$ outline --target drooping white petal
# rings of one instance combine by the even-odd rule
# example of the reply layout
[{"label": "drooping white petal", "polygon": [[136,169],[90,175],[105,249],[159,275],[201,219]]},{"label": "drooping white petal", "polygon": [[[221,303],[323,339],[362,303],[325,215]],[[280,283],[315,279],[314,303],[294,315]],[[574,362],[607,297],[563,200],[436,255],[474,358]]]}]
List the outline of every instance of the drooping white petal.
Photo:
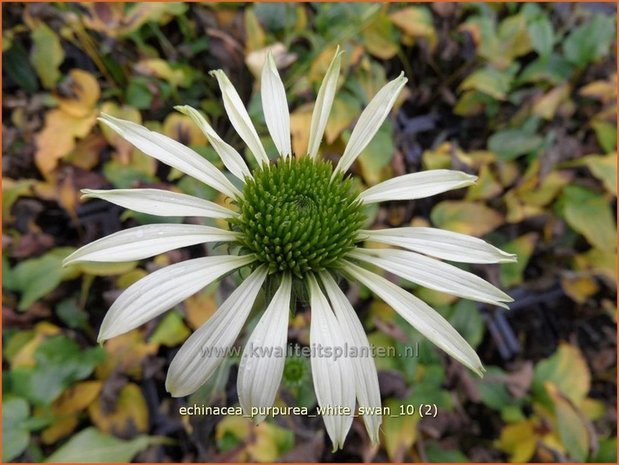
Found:
[{"label": "drooping white petal", "polygon": [[229,356],[229,352],[248,316],[267,274],[267,267],[260,266],[233,292],[212,316],[188,338],[170,364],[166,380],[166,389],[172,396],[177,397],[188,395],[194,392],[205,383],[224,359]]},{"label": "drooping white petal", "polygon": [[399,200],[409,200],[423,198],[435,195],[443,192],[468,186],[472,184],[477,180],[477,176],[469,175],[461,171],[439,169],[407,174],[396,177],[380,183],[367,189],[359,195],[359,199],[366,204],[388,201]]},{"label": "drooping white petal", "polygon": [[[343,351],[344,336],[339,323],[314,277],[310,274],[307,280],[310,289],[311,311],[310,342],[313,348],[323,347],[322,353],[318,348],[311,358],[312,378],[318,404],[323,410],[323,420],[333,445],[333,452],[343,446],[347,434],[352,424],[355,402],[355,379],[351,361],[346,357],[336,357],[336,351]],[[349,409],[350,415],[346,415],[344,409]],[[327,353],[330,348],[331,355]],[[338,412],[342,414],[329,414]]]},{"label": "drooping white petal", "polygon": [[341,55],[344,53],[340,51],[338,46],[321,84],[313,111],[310,128],[308,147],[308,153],[311,158],[315,158],[319,149],[329,116],[334,99],[341,66]]},{"label": "drooping white petal", "polygon": [[290,124],[290,118],[284,85],[281,79],[271,52],[269,51],[262,71],[261,84],[261,97],[264,116],[269,131],[274,143],[278,150],[281,156],[286,157],[291,155]]},{"label": "drooping white petal", "polygon": [[102,262],[120,262],[138,260],[150,257],[175,249],[201,243],[233,241],[238,238],[239,233],[208,226],[187,224],[149,224],[120,231],[97,240],[82,247],[67,257],[63,262],[64,266],[74,263],[87,261]]},{"label": "drooping white petal", "polygon": [[217,153],[228,170],[236,177],[244,181],[246,177],[252,177],[251,173],[245,162],[238,151],[221,139],[220,137],[210,125],[201,113],[197,110],[187,105],[182,106],[174,106],[176,110],[190,117],[206,136],[209,142]]},{"label": "drooping white petal", "polygon": [[461,335],[437,312],[424,302],[382,277],[344,260],[344,270],[352,277],[367,287],[395,310],[408,322],[432,342],[460,362],[482,377],[484,370],[481,362],[475,351]]},{"label": "drooping white petal", "polygon": [[347,171],[359,155],[370,142],[378,131],[391,110],[398,95],[408,80],[402,71],[399,77],[388,83],[382,88],[381,88],[361,114],[357,122],[345,149],[344,153],[339,161],[335,171]]},{"label": "drooping white petal", "polygon": [[[260,320],[254,329],[244,349],[239,368],[237,383],[237,388],[240,404],[247,415],[252,415],[252,407],[272,407],[283,373],[286,356],[286,348],[292,281],[289,276],[284,276],[280,286]],[[265,415],[257,415],[253,418],[256,424],[264,420]]]},{"label": "drooping white petal", "polygon": [[239,135],[257,160],[259,164],[268,164],[269,160],[253,124],[241,99],[236,90],[226,75],[222,70],[216,70],[209,73],[216,77],[221,91],[225,109],[231,123]]},{"label": "drooping white petal", "polygon": [[224,174],[207,160],[188,147],[162,134],[157,133],[133,122],[120,119],[102,113],[99,119],[105,124],[144,153],[202,182],[232,198],[242,196],[237,188],[226,178]]},{"label": "drooping white petal", "polygon": [[349,257],[364,261],[378,266],[403,278],[429,288],[450,294],[503,307],[508,308],[503,302],[513,302],[512,298],[486,281],[475,275],[454,266],[423,255],[408,251],[389,249],[366,249],[358,248],[349,253]]},{"label": "drooping white petal", "polygon": [[418,227],[404,227],[379,230],[368,230],[360,231],[360,235],[371,241],[379,242],[404,248],[442,259],[466,263],[490,263],[513,262],[517,260],[516,255],[507,253],[478,238],[463,234],[434,228]]},{"label": "drooping white petal", "polygon": [[346,341],[350,347],[354,347],[359,353],[359,357],[352,357],[355,378],[356,394],[359,407],[365,412],[363,418],[371,441],[375,443],[379,441],[379,429],[382,422],[380,392],[377,372],[374,360],[371,353],[369,342],[362,325],[354,309],[344,294],[329,273],[323,272],[320,276]]},{"label": "drooping white petal", "polygon": [[82,189],[83,198],[98,198],[134,211],[159,216],[179,216],[186,217],[190,216],[214,218],[232,218],[236,213],[213,202],[189,195],[164,190],[144,188],[146,189],[124,189],[100,190]]},{"label": "drooping white petal", "polygon": [[103,320],[98,337],[99,342],[125,333],[136,328],[174,306],[222,276],[235,269],[251,263],[256,259],[252,254],[243,256],[216,256],[199,258],[185,261],[165,267],[152,273],[136,282],[124,291],[115,301]]}]

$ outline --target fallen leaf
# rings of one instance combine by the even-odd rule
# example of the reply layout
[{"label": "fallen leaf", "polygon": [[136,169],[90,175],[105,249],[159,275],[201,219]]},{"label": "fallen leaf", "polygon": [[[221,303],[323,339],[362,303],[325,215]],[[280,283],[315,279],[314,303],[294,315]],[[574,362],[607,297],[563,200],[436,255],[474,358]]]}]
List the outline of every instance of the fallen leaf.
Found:
[{"label": "fallen leaf", "polygon": [[502,224],[504,220],[501,214],[481,203],[465,201],[443,201],[436,205],[431,212],[431,217],[432,223],[441,228],[474,236],[480,237],[495,229]]}]

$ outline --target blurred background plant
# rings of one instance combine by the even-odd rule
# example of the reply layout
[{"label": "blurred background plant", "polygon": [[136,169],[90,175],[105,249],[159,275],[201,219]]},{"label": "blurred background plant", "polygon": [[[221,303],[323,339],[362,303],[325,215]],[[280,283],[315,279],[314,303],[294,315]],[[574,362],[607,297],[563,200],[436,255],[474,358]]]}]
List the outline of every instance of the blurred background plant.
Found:
[{"label": "blurred background plant", "polygon": [[[581,461],[616,462],[616,119],[615,6],[611,4],[335,4],[15,3],[3,5],[3,461],[11,461],[425,461]],[[221,202],[214,191],[152,160],[95,122],[100,111],[147,125],[191,146],[214,163],[219,161],[199,130],[172,106],[186,103],[204,111],[225,140],[245,151],[226,118],[210,69],[224,68],[244,99],[268,150],[275,153],[262,116],[257,82],[267,48],[272,49],[282,73],[290,103],[294,151],[306,148],[313,99],[336,45],[345,49],[341,83],[327,128],[324,157],[338,159],[360,110],[384,83],[404,70],[410,81],[392,115],[352,169],[364,185],[373,185],[391,176],[424,169],[454,168],[480,176],[472,188],[414,202],[393,202],[370,211],[372,226],[432,225],[481,237],[519,256],[518,264],[471,267],[516,298],[509,313],[404,284],[441,312],[476,347],[489,372],[479,380],[425,341],[387,306],[361,287],[348,290],[374,344],[402,355],[406,347],[416,347],[417,356],[377,358],[384,404],[398,413],[403,405],[436,404],[437,416],[385,416],[381,447],[371,447],[360,421],[356,421],[344,449],[332,455],[319,418],[299,416],[275,417],[256,429],[246,418],[231,416],[179,416],[183,405],[236,405],[235,378],[239,358],[230,358],[214,379],[188,399],[171,399],[164,390],[165,369],[181,342],[210,315],[235,284],[233,276],[201,292],[160,319],[98,347],[95,341],[101,318],[120,291],[153,269],[211,250],[201,246],[170,252],[142,263],[84,264],[63,269],[60,260],[77,247],[126,226],[162,221],[99,201],[80,202],[80,188],[163,187]],[[277,404],[315,408],[308,363],[301,358],[290,358]],[[291,323],[290,341],[307,345],[310,311],[300,307]]]}]

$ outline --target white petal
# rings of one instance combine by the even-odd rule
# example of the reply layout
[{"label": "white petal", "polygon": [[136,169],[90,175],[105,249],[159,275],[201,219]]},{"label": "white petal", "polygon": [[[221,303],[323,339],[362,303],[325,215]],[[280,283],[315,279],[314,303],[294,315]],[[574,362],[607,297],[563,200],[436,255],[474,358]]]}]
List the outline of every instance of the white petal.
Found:
[{"label": "white petal", "polygon": [[236,213],[213,202],[189,195],[158,189],[124,189],[100,190],[82,189],[83,198],[99,198],[128,209],[139,212],[159,216],[181,216],[186,217],[190,216],[214,218],[228,218],[236,216]]},{"label": "white petal", "polygon": [[472,184],[476,181],[477,177],[458,171],[440,169],[408,174],[396,177],[380,183],[366,190],[359,195],[359,199],[366,204],[386,201],[399,200],[409,200],[423,198],[435,195],[443,192],[468,186]]},{"label": "white petal", "polygon": [[[350,347],[354,347],[359,353],[359,357],[352,358],[355,375],[356,395],[359,406],[366,412],[381,412],[381,399],[377,372],[374,360],[371,353],[369,342],[363,327],[354,309],[344,294],[329,273],[324,272],[320,275],[324,287],[330,300],[345,340]],[[382,415],[378,413],[370,414],[366,413],[363,418],[371,441],[376,444],[379,440],[379,429],[382,422]]]},{"label": "white petal", "polygon": [[[246,415],[251,415],[252,407],[272,407],[283,373],[286,356],[288,321],[290,306],[292,281],[289,276],[284,276],[280,286],[252,333],[244,349],[239,368],[237,383],[237,391],[241,405]],[[264,415],[254,416],[254,421],[258,423],[265,419]]]},{"label": "white petal", "polygon": [[162,134],[157,133],[133,122],[120,119],[102,113],[99,119],[105,124],[144,153],[202,182],[232,198],[242,196],[237,188],[226,178],[224,174],[207,160],[188,147]]},{"label": "white petal", "polygon": [[308,153],[311,158],[316,157],[325,129],[334,99],[340,71],[341,59],[341,55],[345,52],[340,52],[338,46],[321,84],[313,111],[310,128]]},{"label": "white petal", "polygon": [[404,248],[442,259],[467,263],[490,263],[513,262],[517,260],[516,255],[507,253],[478,238],[463,234],[434,228],[418,227],[404,227],[379,230],[360,231],[360,235],[371,241],[380,242]]},{"label": "white petal", "polygon": [[222,276],[235,269],[251,263],[256,259],[252,254],[243,256],[218,256],[198,258],[171,265],[156,271],[138,281],[125,290],[115,301],[103,320],[98,337],[98,342],[120,335],[138,327],[144,323],[166,311]]},{"label": "white petal", "polygon": [[[311,297],[311,312],[310,343],[313,348],[323,347],[323,351],[318,350],[312,354],[311,361],[312,377],[318,405],[324,409],[337,409],[331,412],[344,413],[343,409],[349,409],[351,415],[339,414],[323,414],[323,420],[333,445],[333,451],[343,447],[344,442],[352,423],[355,401],[354,371],[350,360],[346,357],[335,357],[335,350],[343,350],[343,334],[337,319],[314,277],[310,275],[308,279]],[[331,356],[326,352],[329,348],[332,352]]]},{"label": "white petal", "polygon": [[231,146],[222,140],[200,112],[190,106],[187,105],[183,106],[174,106],[176,110],[190,117],[194,122],[202,131],[205,135],[214,149],[217,153],[228,170],[236,177],[244,181],[245,177],[252,177],[251,173],[241,155]]},{"label": "white petal", "polygon": [[149,224],[120,231],[97,240],[82,247],[67,257],[63,262],[64,266],[72,263],[88,261],[101,262],[121,262],[138,260],[154,256],[174,249],[202,243],[211,242],[233,241],[238,238],[239,233],[223,230],[218,228],[200,225],[182,224]]},{"label": "white petal", "polygon": [[449,264],[413,252],[390,249],[365,249],[359,248],[349,253],[349,257],[364,261],[378,266],[403,278],[423,286],[446,293],[507,308],[503,302],[513,302],[512,298],[486,281],[475,275]]},{"label": "white petal", "polygon": [[284,85],[281,79],[271,52],[269,51],[262,71],[261,84],[261,96],[263,111],[266,123],[272,138],[281,156],[286,157],[291,155],[290,126],[290,118]]},{"label": "white petal", "polygon": [[263,163],[268,164],[269,160],[253,124],[241,99],[236,90],[226,75],[222,70],[216,70],[209,73],[216,77],[221,90],[225,109],[231,123],[239,135],[253,154],[259,164]]},{"label": "white petal", "polygon": [[460,362],[481,376],[484,370],[481,362],[475,351],[467,342],[443,317],[424,302],[382,277],[349,262],[345,262],[344,269],[349,275],[367,287],[395,310],[408,322],[432,342]]},{"label": "white petal", "polygon": [[229,352],[248,316],[267,274],[267,267],[261,266],[254,271],[225,301],[210,319],[191,335],[183,345],[172,361],[167,374],[166,389],[172,396],[177,397],[188,395],[194,392],[205,383],[224,359],[229,356]]},{"label": "white petal", "polygon": [[357,122],[345,149],[344,153],[338,163],[336,170],[347,171],[359,155],[369,143],[378,131],[391,110],[399,93],[406,83],[407,79],[402,71],[399,77],[388,83],[382,88],[381,88],[361,114]]}]

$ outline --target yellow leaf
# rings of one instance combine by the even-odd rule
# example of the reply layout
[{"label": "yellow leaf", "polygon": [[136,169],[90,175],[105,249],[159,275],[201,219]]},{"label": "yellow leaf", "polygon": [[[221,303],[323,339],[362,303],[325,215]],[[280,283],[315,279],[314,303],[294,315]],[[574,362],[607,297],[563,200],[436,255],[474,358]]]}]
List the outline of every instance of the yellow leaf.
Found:
[{"label": "yellow leaf", "polygon": [[159,345],[154,343],[146,343],[143,338],[142,332],[137,329],[113,338],[107,341],[104,345],[107,355],[104,362],[97,366],[95,373],[98,379],[107,379],[114,370],[133,376],[137,378],[141,377],[141,365],[144,358],[157,352]]},{"label": "yellow leaf", "polygon": [[518,197],[514,189],[513,189],[505,193],[503,197],[507,208],[506,222],[511,223],[517,223],[522,221],[527,218],[544,214],[543,208],[533,205],[523,203]]},{"label": "yellow leaf", "polygon": [[468,200],[476,200],[493,198],[499,195],[503,189],[501,185],[497,182],[488,165],[483,165],[478,174],[478,178],[477,182],[468,188],[466,198]]},{"label": "yellow leaf", "polygon": [[374,17],[373,21],[363,30],[362,35],[363,43],[369,53],[381,59],[386,60],[395,56],[399,49],[397,43],[394,39],[394,33],[391,21],[383,12]]},{"label": "yellow leaf", "polygon": [[436,205],[431,212],[431,220],[438,227],[449,230],[479,237],[484,235],[493,230],[502,224],[504,220],[502,215],[494,210],[480,203],[465,201],[443,201]]},{"label": "yellow leaf", "polygon": [[[389,457],[392,462],[402,462],[406,453],[412,446],[415,442],[417,437],[417,426],[420,416],[416,414],[414,415],[400,415],[396,416],[386,415],[383,418],[383,423],[381,428],[382,436],[382,441]],[[397,415],[400,411],[401,401],[397,399],[388,399],[384,405]]]},{"label": "yellow leaf", "polygon": [[186,299],[184,303],[184,311],[189,327],[195,330],[205,323],[216,310],[217,306],[213,292],[208,290],[196,294]]},{"label": "yellow leaf", "polygon": [[303,156],[307,154],[309,135],[309,130],[311,123],[313,104],[305,104],[295,110],[290,116],[290,122],[292,142],[292,147],[293,151],[296,156]]},{"label": "yellow leaf", "polygon": [[594,421],[604,416],[607,410],[606,404],[603,401],[591,398],[585,398],[582,402],[580,406],[581,411],[584,413],[589,420]]},{"label": "yellow leaf", "polygon": [[564,83],[552,89],[534,102],[532,110],[533,114],[541,116],[541,117],[549,120],[553,119],[558,108],[561,103],[569,98],[571,91],[570,84]]},{"label": "yellow leaf", "polygon": [[537,442],[537,438],[535,432],[535,423],[531,420],[527,420],[507,425],[501,431],[500,437],[497,443],[497,447],[509,455],[509,462],[516,463],[529,462],[535,451]]},{"label": "yellow leaf", "polygon": [[530,178],[530,183],[524,183],[516,188],[517,195],[525,204],[541,207],[548,205],[556,197],[563,187],[569,183],[572,179],[571,173],[562,171],[553,171],[541,180],[537,174]]},{"label": "yellow leaf", "polygon": [[608,285],[616,287],[617,274],[616,273],[616,254],[609,253],[605,250],[594,248],[585,253],[577,255],[575,258],[575,269],[580,270],[588,270],[600,277],[604,278]]},{"label": "yellow leaf", "polygon": [[70,154],[75,147],[75,137],[81,138],[87,135],[95,124],[96,118],[96,113],[91,111],[90,114],[84,117],[77,117],[60,109],[52,109],[45,116],[45,121],[43,130],[37,134],[36,139],[37,149],[35,153],[35,162],[39,170],[44,176],[49,177],[51,172],[55,169],[60,159]]},{"label": "yellow leaf", "polygon": [[586,165],[593,175],[602,182],[609,193],[616,196],[617,188],[617,153],[610,153],[606,155],[590,155],[577,160],[582,164]]},{"label": "yellow leaf", "polygon": [[548,381],[544,383],[546,391],[552,400],[554,407],[554,411],[556,418],[556,428],[564,446],[571,458],[578,462],[584,462],[589,453],[590,443],[589,431],[593,428],[586,419],[579,412],[572,402],[559,391],[553,382]]},{"label": "yellow leaf", "polygon": [[575,275],[571,273],[568,275],[566,274],[561,277],[561,284],[563,289],[570,298],[576,302],[583,304],[585,302],[592,296],[596,294],[599,289],[597,282],[591,276]]},{"label": "yellow leaf", "polygon": [[56,335],[61,333],[60,328],[48,322],[39,322],[34,329],[34,337],[20,348],[20,349],[10,361],[11,368],[24,367],[33,367],[37,364],[33,356],[36,350],[47,337]]},{"label": "yellow leaf", "polygon": [[146,432],[148,428],[148,417],[149,419],[148,407],[139,386],[133,383],[129,383],[122,388],[114,405],[110,406],[108,400],[101,398],[90,405],[88,410],[91,420],[101,431],[123,437],[132,436],[137,432]]},{"label": "yellow leaf", "polygon": [[252,460],[258,462],[274,462],[293,445],[294,438],[294,434],[291,430],[283,428],[275,424],[263,422],[259,425],[253,427],[254,439],[247,445],[247,450]]},{"label": "yellow leaf", "polygon": [[72,433],[75,429],[79,422],[77,415],[71,414],[65,415],[58,418],[49,426],[42,431],[41,435],[41,439],[43,443],[48,445],[53,444]]},{"label": "yellow leaf", "polygon": [[61,95],[57,95],[57,98],[60,110],[76,118],[85,118],[91,115],[98,101],[100,94],[100,87],[95,77],[88,72],[80,69],[74,69],[69,72],[68,80],[60,84]]},{"label": "yellow leaf", "polygon": [[171,138],[182,143],[187,146],[202,146],[208,144],[206,137],[197,125],[193,123],[190,117],[176,112],[169,114],[164,121],[161,132]]},{"label": "yellow leaf", "polygon": [[[128,163],[131,153],[135,150],[133,145],[128,142],[105,124],[100,124],[100,128],[106,140],[115,147],[122,161]],[[129,106],[124,105],[120,106],[112,102],[106,102],[102,104],[100,111],[115,117],[131,121],[142,125],[142,118],[139,110]],[[151,157],[143,157],[147,158]]]},{"label": "yellow leaf", "polygon": [[359,102],[357,99],[347,94],[340,94],[335,97],[325,130],[325,140],[327,144],[332,144],[341,133],[345,129],[349,127],[355,119],[359,116],[361,109]]},{"label": "yellow leaf", "polygon": [[578,91],[581,96],[597,99],[603,102],[609,102],[617,98],[617,76],[615,72],[609,80],[600,80],[591,82],[584,86]]},{"label": "yellow leaf", "polygon": [[52,410],[54,414],[66,414],[77,413],[83,410],[95,400],[101,391],[102,385],[102,381],[85,381],[76,384],[65,390],[59,398],[52,404]]},{"label": "yellow leaf", "polygon": [[247,53],[264,48],[266,44],[266,35],[252,7],[244,9],[244,18],[246,39],[245,44],[245,49]]},{"label": "yellow leaf", "polygon": [[166,81],[173,87],[186,87],[190,84],[191,80],[190,76],[182,69],[175,69],[165,60],[158,58],[149,58],[147,59],[143,59],[134,65],[134,68],[137,73],[148,76],[153,76]]},{"label": "yellow leaf", "polygon": [[426,7],[420,6],[411,6],[390,14],[391,21],[406,34],[418,38],[424,38],[427,40],[431,50],[434,49],[437,43],[437,38],[430,11]]},{"label": "yellow leaf", "polygon": [[533,389],[538,394],[543,387],[545,382],[550,381],[561,390],[561,391],[574,405],[579,405],[588,393],[590,388],[590,373],[586,362],[579,349],[575,346],[565,343],[561,343],[555,354],[549,358],[538,363],[535,369]]}]

